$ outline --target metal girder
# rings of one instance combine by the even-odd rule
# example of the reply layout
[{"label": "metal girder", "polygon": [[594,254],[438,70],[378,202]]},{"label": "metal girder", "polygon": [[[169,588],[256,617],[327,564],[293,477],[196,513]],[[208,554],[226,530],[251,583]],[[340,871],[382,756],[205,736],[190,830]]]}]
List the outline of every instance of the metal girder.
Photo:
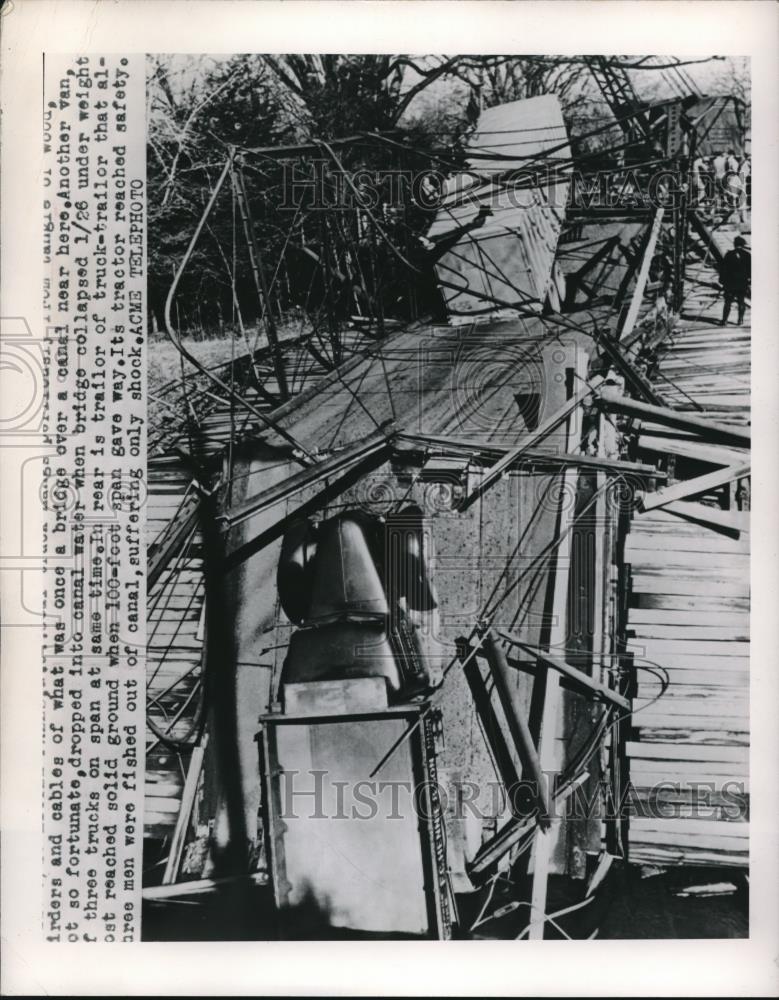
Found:
[{"label": "metal girder", "polygon": [[195,527],[198,520],[200,497],[197,492],[191,492],[184,500],[162,532],[149,547],[147,555],[147,591],[151,591],[171,558]]},{"label": "metal girder", "polygon": [[381,447],[368,450],[361,458],[346,465],[346,471],[341,467],[341,474],[328,482],[317,494],[301,504],[292,511],[287,511],[286,504],[275,503],[279,513],[263,530],[246,542],[229,552],[225,557],[222,567],[224,573],[234,569],[253,555],[281,536],[293,521],[319,510],[331,500],[340,495],[363,476],[383,463],[390,453],[387,444]]},{"label": "metal girder", "polygon": [[[508,449],[497,445],[472,439],[454,438],[432,435],[414,435],[401,433],[394,438],[391,445],[392,452],[401,457],[410,454],[436,454],[467,458],[476,456],[479,460],[493,462],[507,453]],[[580,454],[552,454],[529,448],[516,461],[516,465],[558,469],[565,466],[572,466],[599,471],[614,475],[627,473],[633,475],[666,480],[667,475],[650,464],[605,458],[600,456]]]},{"label": "metal girder", "polygon": [[345,471],[360,460],[384,451],[388,444],[392,432],[390,424],[387,430],[382,429],[358,441],[339,452],[288,478],[222,514],[220,520],[223,530],[227,531],[299,492],[308,486],[313,485],[330,476]]},{"label": "metal girder", "polygon": [[[615,63],[611,57],[594,56],[587,59],[589,67],[602,93],[624,133],[630,138],[635,138],[637,130],[642,136],[647,137],[652,133],[643,104],[639,101],[626,70]],[[626,114],[633,113],[626,119]]]}]

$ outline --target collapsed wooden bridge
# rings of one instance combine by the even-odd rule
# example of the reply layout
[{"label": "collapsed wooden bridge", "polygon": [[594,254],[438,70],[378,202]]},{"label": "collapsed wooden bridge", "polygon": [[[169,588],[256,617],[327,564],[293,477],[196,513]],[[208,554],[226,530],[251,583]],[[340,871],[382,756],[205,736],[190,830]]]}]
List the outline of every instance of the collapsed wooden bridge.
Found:
[{"label": "collapsed wooden bridge", "polygon": [[[663,222],[663,209],[568,221],[556,250],[530,262],[547,276],[522,288],[521,307],[508,310],[487,276],[482,296],[496,314],[455,328],[416,321],[394,332],[374,321],[342,332],[337,353],[317,331],[267,344],[210,374],[200,366],[187,383],[170,386],[167,406],[198,418],[159,429],[158,454],[149,461],[149,606],[146,836],[149,842],[150,900],[211,889],[208,844],[237,822],[225,804],[225,775],[214,752],[206,592],[212,557],[202,518],[205,497],[220,496],[221,583],[235,614],[231,667],[222,679],[235,691],[235,758],[242,776],[238,796],[256,873],[265,870],[258,812],[262,801],[254,747],[256,716],[274,703],[291,626],[280,609],[273,578],[283,532],[302,514],[324,518],[351,507],[384,515],[410,503],[425,513],[440,602],[431,658],[437,667],[429,711],[440,713],[447,746],[439,756],[439,773],[509,788],[535,774],[540,798],[528,805],[510,801],[478,835],[451,819],[446,867],[453,883],[492,892],[510,870],[512,886],[526,885],[523,936],[542,937],[549,926],[549,877],[563,874],[582,885],[580,904],[591,901],[612,857],[639,864],[747,864],[749,326],[724,334],[712,315],[717,263],[733,230],[690,229],[681,249],[685,298],[673,323],[661,313],[649,271]],[[716,785],[705,817],[694,784],[700,778]],[[531,296],[558,284],[557,314]],[[581,796],[600,807],[580,816],[572,806]],[[657,792],[667,778],[680,787]]]}]

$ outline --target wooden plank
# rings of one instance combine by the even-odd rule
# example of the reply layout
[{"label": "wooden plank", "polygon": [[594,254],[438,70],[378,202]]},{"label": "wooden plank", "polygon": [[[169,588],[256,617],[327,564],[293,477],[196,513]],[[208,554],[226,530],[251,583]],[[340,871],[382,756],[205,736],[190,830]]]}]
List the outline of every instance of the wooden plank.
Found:
[{"label": "wooden plank", "polygon": [[730,793],[740,795],[750,794],[750,780],[743,765],[709,763],[693,761],[680,763],[679,766],[671,766],[672,762],[630,761],[630,784],[637,789],[649,789],[670,785],[681,790],[689,789],[693,794],[701,794],[711,789],[716,790],[728,789]]},{"label": "wooden plank", "polygon": [[626,561],[639,568],[657,566],[672,572],[677,568],[700,568],[731,569],[749,575],[750,554],[744,551],[726,553],[696,550],[691,547],[685,550],[679,550],[667,544],[661,543],[654,547],[641,550],[630,550],[630,560],[626,550]]},{"label": "wooden plank", "polygon": [[[731,675],[724,675],[728,683],[719,685],[701,684],[677,684],[677,677],[685,677],[690,671],[671,671],[670,676],[670,683],[664,690],[662,701],[678,703],[686,699],[691,699],[701,702],[707,701],[728,700],[739,706],[739,711],[745,705],[749,705],[749,684],[745,683],[739,686],[730,683]],[[660,680],[648,674],[641,674],[638,698],[644,700],[648,697],[656,697],[663,688]],[[717,678],[716,672],[711,672],[708,678]]]},{"label": "wooden plank", "polygon": [[734,669],[727,667],[732,657],[738,659],[749,658],[749,643],[739,642],[722,643],[715,641],[706,641],[658,639],[651,640],[631,640],[627,643],[629,649],[639,655],[643,652],[646,657],[654,657],[660,660],[666,656],[706,656],[712,661],[709,669]]},{"label": "wooden plank", "polygon": [[748,642],[750,638],[748,625],[745,627],[683,624],[661,625],[653,623],[644,625],[630,622],[628,634],[637,639],[644,638],[669,639],[677,638],[692,641],[718,640],[723,642],[742,641]]},{"label": "wooden plank", "polygon": [[696,790],[678,789],[673,782],[653,788],[632,789],[629,812],[635,818],[657,815],[676,820],[700,819],[710,822],[722,822],[736,824],[749,821],[751,804],[749,795],[733,785],[714,790],[707,788]]},{"label": "wooden plank", "polygon": [[186,881],[172,885],[164,885],[148,887],[142,890],[143,899],[147,901],[182,898],[213,893],[222,888],[243,883],[247,887],[264,884],[266,877],[263,873],[246,875],[229,876],[216,879],[206,879]]},{"label": "wooden plank", "polygon": [[599,394],[599,403],[610,410],[641,419],[650,419],[668,426],[675,427],[685,430],[693,430],[705,440],[724,443],[749,448],[751,443],[750,430],[738,428],[702,418],[692,416],[684,412],[632,399],[611,388],[604,388]]},{"label": "wooden plank", "polygon": [[671,654],[648,650],[645,644],[639,646],[638,650],[631,650],[639,663],[657,663],[677,675],[688,671],[697,672],[704,670],[721,673],[726,677],[731,676],[736,673],[745,674],[748,681],[750,662],[748,658],[741,656],[735,657],[711,656],[695,654],[689,655],[675,653]]},{"label": "wooden plank", "polygon": [[732,822],[711,822],[703,820],[671,819],[666,820],[635,817],[630,820],[630,839],[631,847],[637,842],[653,845],[664,845],[695,848],[700,850],[715,849],[730,851],[747,851],[749,842],[749,823],[736,821]]},{"label": "wooden plank", "polygon": [[666,532],[682,535],[700,535],[708,532],[713,535],[712,526],[716,525],[737,532],[750,532],[750,513],[731,510],[725,511],[713,506],[682,501],[667,507],[646,513],[636,512],[631,527],[631,534]]},{"label": "wooden plank", "polygon": [[684,595],[634,593],[629,605],[633,609],[648,609],[691,610],[733,612],[750,612],[750,602],[748,597],[734,598],[699,595],[692,596]]},{"label": "wooden plank", "polygon": [[[691,806],[700,812],[706,809],[709,804],[715,806],[726,805],[731,813],[735,813],[739,800],[745,804],[748,799],[747,794],[734,787],[729,786],[719,789],[682,786],[675,782],[659,783],[657,787],[645,786],[638,787],[634,786],[630,801],[664,804],[666,803],[689,807],[683,815],[668,818],[695,818]],[[711,820],[717,817],[716,812],[714,816],[703,815],[698,817]],[[734,781],[731,786],[738,785]]]},{"label": "wooden plank", "polygon": [[681,761],[698,760],[739,763],[747,766],[749,761],[749,750],[745,749],[722,746],[691,748],[677,745],[672,743],[664,744],[654,744],[649,748],[640,742],[629,740],[626,744],[626,753],[633,758],[644,758],[648,759]]},{"label": "wooden plank", "polygon": [[162,816],[171,816],[172,823],[172,816],[179,811],[179,804],[177,799],[160,796],[145,796],[144,801],[144,808],[146,813],[155,813]]},{"label": "wooden plank", "polygon": [[716,709],[719,703],[724,700],[741,714],[749,712],[750,697],[748,686],[735,687],[731,685],[715,686],[687,685],[676,685],[673,681],[664,691],[659,680],[652,679],[651,683],[641,684],[635,700],[637,706],[643,704],[648,700],[659,699],[660,704],[671,706],[685,705],[689,703],[706,706],[707,710]]},{"label": "wooden plank", "polygon": [[693,626],[716,625],[727,626],[733,628],[749,628],[750,617],[748,613],[740,611],[708,611],[693,609],[656,609],[630,608],[629,613],[629,627],[653,624],[666,626],[675,625],[689,625]]},{"label": "wooden plank", "polygon": [[650,728],[670,731],[677,729],[693,732],[705,732],[714,734],[722,732],[735,733],[749,733],[749,718],[735,715],[727,716],[671,715],[656,711],[652,708],[644,709],[641,713],[635,712],[633,718],[633,724],[636,729]]},{"label": "wooden plank", "polygon": [[[175,645],[183,649],[193,650],[202,647],[202,643],[193,636],[183,636],[176,636]],[[148,645],[151,651],[164,651],[167,647],[168,641],[164,637],[160,636],[158,642],[156,636],[154,641],[150,641]]]},{"label": "wooden plank", "polygon": [[704,578],[694,579],[684,579],[658,575],[639,574],[632,577],[632,593],[637,594],[692,595],[728,598],[748,598],[750,593],[749,582],[723,576],[718,579],[708,580]]},{"label": "wooden plank", "polygon": [[164,814],[146,810],[144,814],[144,839],[155,838],[162,839],[168,837],[173,826],[174,814]]},{"label": "wooden plank", "polygon": [[[562,476],[557,534],[564,541],[557,548],[551,562],[550,570],[553,574],[552,619],[548,643],[550,649],[564,649],[567,643],[568,627],[567,603],[569,586],[570,544],[569,527],[574,505],[567,499],[575,494],[578,473],[574,470],[566,470]],[[555,823],[546,830],[537,829],[531,854],[532,878],[530,901],[529,938],[533,940],[543,939],[546,927],[547,894],[549,870],[553,851],[560,837],[561,824]],[[541,768],[549,774],[556,770],[558,730],[561,721],[562,705],[559,673],[555,670],[545,669],[545,693],[538,750]],[[575,423],[571,415],[576,407],[569,409],[566,431],[565,451],[573,451],[578,443],[575,439]],[[586,377],[587,359],[580,350],[577,354],[577,375]],[[590,384],[588,393],[593,390]]]},{"label": "wooden plank", "polygon": [[689,865],[712,866],[720,865],[726,867],[748,867],[749,861],[749,852],[702,852],[691,849],[673,848],[660,849],[646,845],[641,845],[630,849],[630,862],[636,864],[648,864],[666,867],[673,865]]},{"label": "wooden plank", "polygon": [[144,789],[144,795],[151,798],[156,797],[168,798],[177,800],[180,798],[182,787],[181,783],[171,780],[151,780],[147,774]]},{"label": "wooden plank", "polygon": [[[709,671],[703,670],[671,670],[671,680],[668,692],[672,694],[674,690],[689,687],[699,688],[703,690],[718,690],[724,688],[745,692],[749,687],[750,680],[748,671]],[[661,685],[659,681],[646,672],[639,672],[639,692],[659,689]]]},{"label": "wooden plank", "polygon": [[664,212],[664,207],[658,207],[649,230],[633,294],[627,315],[618,335],[618,340],[627,340],[634,328],[643,299],[650,268],[656,244],[661,231]]},{"label": "wooden plank", "polygon": [[201,744],[193,748],[191,755],[186,779],[181,796],[180,805],[166,865],[162,880],[163,885],[171,884],[176,881],[186,840],[186,836],[194,803],[208,739],[206,733]]},{"label": "wooden plank", "polygon": [[672,502],[683,500],[689,497],[708,492],[730,482],[747,477],[750,473],[750,462],[743,462],[735,465],[731,465],[719,470],[665,487],[653,493],[645,493],[640,501],[641,510],[647,511],[662,507]]},{"label": "wooden plank", "polygon": [[749,835],[749,822],[739,819],[724,823],[716,823],[704,818],[697,818],[681,819],[657,817],[637,817],[631,824],[634,832],[643,836],[647,834],[655,834],[660,835],[667,833],[673,836],[683,835],[692,836],[698,835],[709,840],[720,837],[746,839]]},{"label": "wooden plank", "polygon": [[692,560],[686,565],[674,562],[675,557],[673,553],[669,553],[667,564],[653,565],[649,563],[639,565],[631,564],[633,575],[662,579],[672,579],[677,576],[693,582],[705,581],[709,579],[718,580],[725,582],[732,581],[737,583],[742,581],[746,576],[745,570],[747,563],[742,562],[741,566],[731,564],[731,560],[727,560],[723,563],[716,564],[716,561],[695,564]]},{"label": "wooden plank", "polygon": [[637,446],[639,450],[662,454],[673,455],[719,466],[728,466],[743,460],[744,455],[732,449],[702,446],[669,438],[651,436],[641,433],[638,438]]},{"label": "wooden plank", "polygon": [[739,538],[741,532],[748,531],[750,524],[748,512],[726,511],[718,509],[708,505],[683,501],[676,501],[666,505],[665,510],[672,514],[690,521],[697,522],[723,529]]},{"label": "wooden plank", "polygon": [[733,689],[729,687],[715,688],[704,694],[696,693],[695,686],[675,687],[672,682],[662,695],[655,691],[652,695],[647,692],[639,694],[635,700],[634,707],[635,725],[640,728],[651,724],[646,721],[649,717],[668,721],[668,725],[676,725],[676,718],[699,716],[701,725],[697,728],[716,729],[719,724],[715,725],[709,720],[739,719],[743,721],[747,721],[750,706],[749,693],[746,688]]},{"label": "wooden plank", "polygon": [[[661,528],[665,525],[671,526],[678,532],[693,531],[700,531],[699,527],[693,523],[681,520],[671,509],[665,508],[642,514],[636,514],[633,523],[633,528],[649,526]],[[717,507],[712,507],[704,513],[716,513],[727,514],[728,518],[727,522],[728,526],[741,530],[748,531],[750,526],[750,512],[733,510],[724,511]],[[685,509],[684,505],[680,509]]]},{"label": "wooden plank", "polygon": [[625,548],[626,559],[636,553],[656,551],[660,546],[674,552],[693,551],[726,554],[748,554],[751,548],[749,535],[743,532],[739,538],[730,538],[720,533],[702,529],[698,532],[671,533],[666,531],[651,532],[646,530],[632,531],[627,537]]}]

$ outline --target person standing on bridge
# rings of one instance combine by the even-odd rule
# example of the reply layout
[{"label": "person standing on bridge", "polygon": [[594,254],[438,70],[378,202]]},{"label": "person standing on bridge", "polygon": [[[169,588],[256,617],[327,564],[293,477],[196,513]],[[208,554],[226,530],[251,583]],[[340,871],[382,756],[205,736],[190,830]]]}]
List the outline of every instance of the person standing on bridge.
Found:
[{"label": "person standing on bridge", "polygon": [[725,254],[720,269],[720,282],[724,292],[724,304],[721,325],[726,325],[733,301],[736,301],[738,313],[738,326],[743,323],[745,308],[745,297],[750,294],[751,270],[751,255],[746,247],[746,241],[739,235],[734,241],[734,247]]},{"label": "person standing on bridge", "polygon": [[723,151],[719,151],[714,157],[712,161],[712,165],[714,177],[715,193],[715,211],[721,211],[724,205],[726,190],[725,186],[726,182],[726,157]]}]

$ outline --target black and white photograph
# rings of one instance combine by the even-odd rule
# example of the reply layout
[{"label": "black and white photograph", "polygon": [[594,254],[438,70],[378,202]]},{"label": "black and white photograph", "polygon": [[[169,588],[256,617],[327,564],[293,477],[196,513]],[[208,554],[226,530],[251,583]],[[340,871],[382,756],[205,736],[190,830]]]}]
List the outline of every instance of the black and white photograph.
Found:
[{"label": "black and white photograph", "polygon": [[147,58],[149,295],[148,601],[143,939],[543,939],[741,937],[748,936],[751,173],[749,60],[737,58],[290,54]]},{"label": "black and white photograph", "polygon": [[779,987],[779,845],[776,491],[779,269],[778,7],[762,0],[458,0],[0,0],[0,991],[3,995],[470,996],[775,996]]}]

